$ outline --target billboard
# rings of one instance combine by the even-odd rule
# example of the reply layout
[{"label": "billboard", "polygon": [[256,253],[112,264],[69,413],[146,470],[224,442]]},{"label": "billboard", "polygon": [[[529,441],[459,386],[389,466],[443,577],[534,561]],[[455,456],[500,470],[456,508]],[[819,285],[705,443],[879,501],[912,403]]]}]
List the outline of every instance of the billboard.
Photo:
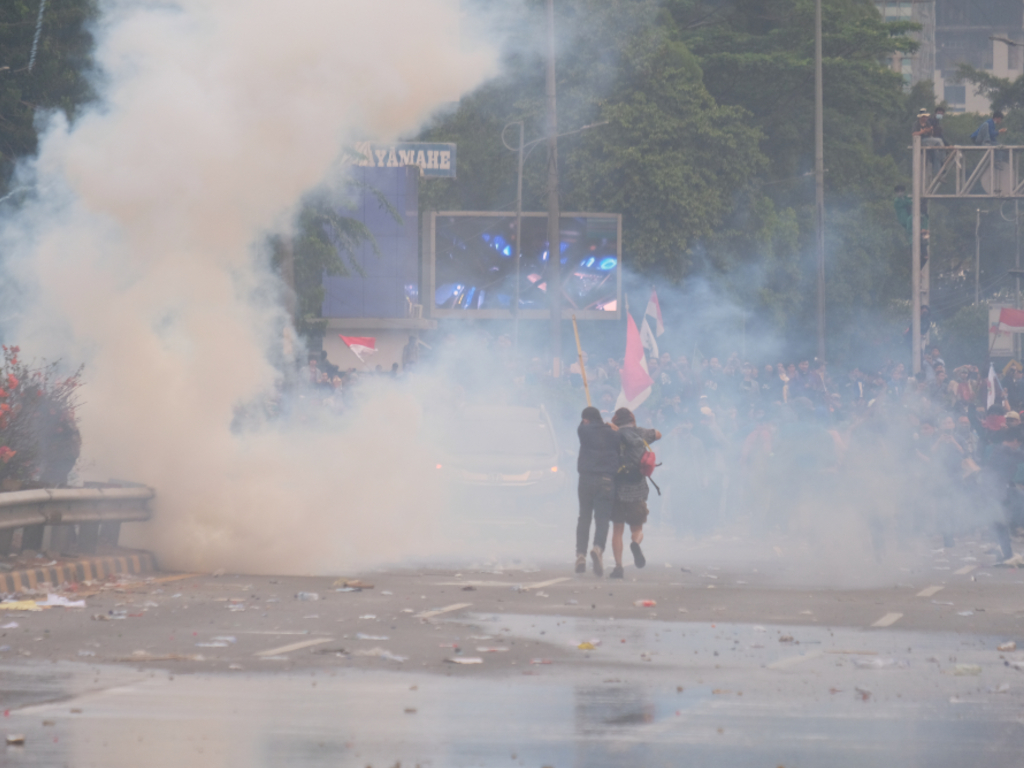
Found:
[{"label": "billboard", "polygon": [[456,178],[456,143],[435,143],[411,142],[386,144],[366,142],[360,142],[355,145],[355,153],[350,158],[354,165],[371,168],[396,168],[408,166],[417,166],[421,176],[440,178]]},{"label": "billboard", "polygon": [[[426,292],[432,317],[472,317],[486,319],[511,319],[517,285],[515,255],[516,215],[505,212],[439,212],[431,214],[428,241],[431,245]],[[560,286],[564,318],[574,314],[581,319],[619,319],[621,298],[621,215],[602,213],[563,213],[560,217]],[[550,265],[546,213],[522,213],[522,244],[519,271],[519,316],[522,320],[550,318],[548,300]]]}]

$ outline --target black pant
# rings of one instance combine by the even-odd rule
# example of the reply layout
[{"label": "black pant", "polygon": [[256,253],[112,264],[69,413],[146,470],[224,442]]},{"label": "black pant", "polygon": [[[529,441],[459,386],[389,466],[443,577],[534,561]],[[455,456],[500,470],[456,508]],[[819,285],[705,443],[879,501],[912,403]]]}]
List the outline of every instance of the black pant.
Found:
[{"label": "black pant", "polygon": [[610,518],[615,500],[615,481],[613,475],[589,473],[580,473],[578,486],[579,512],[576,535],[576,554],[586,554],[592,514],[595,524],[594,545],[604,550],[606,546]]}]

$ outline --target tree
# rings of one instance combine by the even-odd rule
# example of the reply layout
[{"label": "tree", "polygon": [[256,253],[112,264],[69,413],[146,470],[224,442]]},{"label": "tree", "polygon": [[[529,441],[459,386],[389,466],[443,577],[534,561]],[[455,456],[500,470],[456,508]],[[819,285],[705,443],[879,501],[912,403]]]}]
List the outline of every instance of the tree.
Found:
[{"label": "tree", "polygon": [[[557,25],[562,41],[558,63],[559,129],[565,131],[607,120],[607,124],[559,141],[561,209],[622,212],[625,257],[634,269],[679,279],[692,271],[691,245],[713,233],[732,209],[732,199],[747,178],[765,165],[759,149],[761,133],[747,124],[743,109],[718,106],[703,87],[698,63],[681,42],[673,40],[656,0],[578,0],[557,3]],[[428,208],[511,209],[515,200],[515,155],[501,148],[500,133],[504,124],[521,119],[527,124],[528,138],[541,134],[544,62],[539,52],[516,52],[507,58],[508,75],[463,99],[456,113],[441,117],[420,136],[423,140],[459,143],[459,179],[426,192],[421,199]],[[524,170],[524,209],[544,210],[545,191],[542,165],[535,162]],[[543,16],[536,1],[518,21],[525,39],[541,39]]]},{"label": "tree", "polygon": [[94,96],[88,78],[92,40],[87,27],[97,14],[96,0],[48,0],[45,6],[37,44],[34,48],[40,3],[27,0],[8,0],[0,5],[0,193],[5,193],[17,159],[34,154],[37,143],[35,119],[39,110],[60,109],[72,120],[81,107]]},{"label": "tree", "polygon": [[965,63],[961,63],[957,67],[955,81],[960,82],[967,82],[973,84],[977,93],[988,98],[991,102],[992,109],[1004,112],[1024,107],[1024,74],[1013,80],[996,76]]}]

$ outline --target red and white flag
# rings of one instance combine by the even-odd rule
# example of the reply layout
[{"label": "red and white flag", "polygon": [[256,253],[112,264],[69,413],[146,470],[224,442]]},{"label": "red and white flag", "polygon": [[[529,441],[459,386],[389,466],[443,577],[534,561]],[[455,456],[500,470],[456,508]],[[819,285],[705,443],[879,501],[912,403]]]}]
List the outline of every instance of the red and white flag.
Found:
[{"label": "red and white flag", "polygon": [[1024,333],[1024,310],[1020,310],[1008,308],[1004,308],[1000,310],[998,331],[1005,332]]},{"label": "red and white flag", "polygon": [[653,381],[650,377],[640,333],[631,315],[627,313],[627,334],[624,366],[620,373],[622,388],[616,403],[616,408],[625,407],[634,410],[642,404],[650,394]]},{"label": "red and white flag", "polygon": [[339,336],[350,350],[354,353],[361,362],[365,363],[367,357],[377,351],[375,345],[375,337],[351,337],[338,334]]},{"label": "red and white flag", "polygon": [[655,323],[656,336],[660,337],[665,331],[662,314],[655,289],[652,288],[652,293],[645,311],[645,319],[650,316]]}]

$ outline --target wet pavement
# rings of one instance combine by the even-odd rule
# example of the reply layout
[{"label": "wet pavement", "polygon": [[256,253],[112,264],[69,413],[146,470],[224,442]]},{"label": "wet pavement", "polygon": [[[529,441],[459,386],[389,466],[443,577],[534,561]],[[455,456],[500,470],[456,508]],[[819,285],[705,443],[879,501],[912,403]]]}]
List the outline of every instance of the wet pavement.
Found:
[{"label": "wet pavement", "polygon": [[0,612],[0,700],[3,736],[24,736],[24,744],[0,747],[0,764],[19,766],[416,766],[883,766],[1019,766],[1024,752],[1024,573],[994,566],[983,544],[966,543],[954,551],[923,550],[870,585],[808,589],[781,566],[771,571],[762,560],[740,567],[711,551],[703,562],[691,553],[687,568],[654,562],[622,583],[567,573],[565,568],[490,565],[359,574],[358,579],[168,575],[81,586],[71,599],[84,598],[87,607]]}]

